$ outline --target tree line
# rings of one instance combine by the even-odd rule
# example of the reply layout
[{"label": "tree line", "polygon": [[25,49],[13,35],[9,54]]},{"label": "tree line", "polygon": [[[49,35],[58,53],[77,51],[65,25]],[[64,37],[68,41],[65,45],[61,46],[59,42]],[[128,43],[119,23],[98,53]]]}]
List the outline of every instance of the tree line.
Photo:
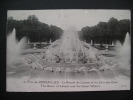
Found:
[{"label": "tree line", "polygon": [[94,46],[94,43],[101,43],[99,44],[103,45],[103,43],[108,44],[112,44],[112,41],[116,41],[118,40],[123,43],[126,33],[129,32],[130,35],[130,21],[131,20],[127,19],[119,20],[119,21],[115,18],[113,17],[109,19],[108,22],[99,22],[97,25],[89,27],[89,26],[84,27],[80,30],[82,31],[79,31],[79,35],[80,39],[87,42],[91,42],[91,40]]},{"label": "tree line", "polygon": [[27,19],[25,20],[14,20],[14,18],[12,17],[8,17],[7,22],[7,34],[11,33],[14,27],[16,30],[16,36],[17,40],[19,40],[24,37],[24,36],[28,38],[30,42],[41,42],[39,43],[44,42],[55,41],[55,40],[60,38],[63,32],[63,30],[59,27],[53,25],[49,25],[45,23],[40,22],[36,16],[34,15],[29,15]]},{"label": "tree line", "polygon": [[[14,18],[12,17],[8,17],[7,22],[7,34],[8,34],[12,32],[13,28],[16,28],[16,36],[18,40],[19,40],[25,36],[29,39],[30,42],[45,42],[54,41],[57,39],[61,38],[61,37],[63,33],[63,29],[62,29],[59,27],[53,25],[49,25],[45,23],[40,22],[36,16],[34,15],[29,15],[27,19],[25,20],[14,20]],[[104,43],[111,44],[113,40],[114,41],[118,40],[122,42],[123,42],[126,34],[128,31],[130,35],[130,20],[128,19],[119,20],[119,22],[116,18],[112,17],[113,18],[110,18],[108,22],[99,22],[97,25],[93,26],[87,26],[82,28],[81,31],[77,32],[79,33],[79,38],[84,41],[89,42],[93,41],[93,45],[95,43],[100,43],[101,45]]]}]

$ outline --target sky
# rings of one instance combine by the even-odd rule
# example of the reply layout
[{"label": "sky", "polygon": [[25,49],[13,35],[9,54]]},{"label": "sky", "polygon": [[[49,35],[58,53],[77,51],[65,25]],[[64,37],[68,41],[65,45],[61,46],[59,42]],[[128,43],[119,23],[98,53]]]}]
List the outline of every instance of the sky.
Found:
[{"label": "sky", "polygon": [[22,20],[27,19],[29,15],[36,15],[40,22],[43,22],[50,25],[55,25],[62,28],[64,30],[69,28],[70,27],[75,27],[75,28],[77,31],[82,29],[82,27],[89,26],[93,26],[97,24],[101,21],[103,22],[107,22],[111,17],[113,17],[119,20],[124,19],[131,19],[131,14],[130,10],[105,10],[83,9],[75,9],[65,10],[61,9],[63,10],[8,10],[7,15],[8,17],[12,16],[15,20]]}]

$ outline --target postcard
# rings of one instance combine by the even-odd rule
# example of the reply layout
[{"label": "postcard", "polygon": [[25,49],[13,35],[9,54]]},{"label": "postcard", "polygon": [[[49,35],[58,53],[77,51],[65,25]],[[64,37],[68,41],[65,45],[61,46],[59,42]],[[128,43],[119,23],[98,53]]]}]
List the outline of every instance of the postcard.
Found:
[{"label": "postcard", "polygon": [[53,9],[49,10],[7,10],[7,41],[6,78],[6,91],[9,92],[56,92],[89,91],[101,91],[124,90],[130,90],[131,64],[131,12],[130,10],[104,9]]}]

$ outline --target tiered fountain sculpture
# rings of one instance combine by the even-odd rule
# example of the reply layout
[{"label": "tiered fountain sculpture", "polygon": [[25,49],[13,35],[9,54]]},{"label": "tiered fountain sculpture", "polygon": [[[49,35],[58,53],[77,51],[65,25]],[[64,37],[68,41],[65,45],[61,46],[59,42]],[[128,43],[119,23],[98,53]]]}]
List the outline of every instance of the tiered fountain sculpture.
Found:
[{"label": "tiered fountain sculpture", "polygon": [[[19,42],[17,44],[15,37],[15,28],[12,33],[13,34],[9,36],[7,40],[7,55],[8,53],[7,65],[9,66],[11,65],[10,61],[11,57],[17,59],[17,58],[23,62],[23,63],[32,68],[36,69],[38,68],[44,70],[51,70],[52,72],[57,71],[61,72],[64,71],[76,72],[85,71],[89,72],[90,71],[100,71],[109,70],[115,67],[116,69],[119,65],[117,61],[111,59],[99,54],[98,50],[94,48],[87,43],[80,40],[79,39],[78,34],[77,32],[73,30],[69,30],[69,29],[64,32],[64,34],[61,39],[55,41],[50,45],[46,51],[47,52],[42,52],[38,54],[34,53],[32,54],[20,55],[21,50],[21,46],[23,43],[23,39]],[[126,38],[123,48],[126,48],[124,47],[127,42],[127,37],[130,37],[126,35]],[[14,49],[12,49],[11,45],[12,47],[13,45]],[[13,58],[12,60],[14,60]]]}]

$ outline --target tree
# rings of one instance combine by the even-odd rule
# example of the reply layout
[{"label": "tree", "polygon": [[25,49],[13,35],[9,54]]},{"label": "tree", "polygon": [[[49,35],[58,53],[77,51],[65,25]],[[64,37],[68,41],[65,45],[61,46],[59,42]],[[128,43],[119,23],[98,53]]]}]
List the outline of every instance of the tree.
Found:
[{"label": "tree", "polygon": [[115,18],[113,17],[111,18],[110,18],[108,22],[99,22],[97,25],[89,27],[90,26],[86,26],[82,28],[79,34],[80,34],[80,38],[82,38],[84,40],[88,41],[93,40],[93,45],[94,43],[95,42],[100,41],[101,47],[103,43],[107,43],[111,44],[113,42],[111,41],[120,40],[122,43],[124,40],[124,38],[127,32],[131,33],[130,32],[130,20],[128,19],[124,19],[119,21]]},{"label": "tree", "polygon": [[112,18],[111,17],[107,23],[108,27],[107,29],[109,30],[107,30],[108,36],[111,38],[108,40],[113,41],[116,37],[116,32],[118,25],[118,20],[113,17]]},{"label": "tree", "polygon": [[129,32],[130,35],[130,20],[128,19],[122,19],[124,20],[120,20],[118,23],[116,31],[116,35],[117,39],[118,39],[122,42],[124,42],[124,39],[127,32]]},{"label": "tree", "polygon": [[31,15],[29,16],[28,16],[27,20],[14,20],[13,17],[9,17],[8,19],[7,30],[7,34],[11,32],[12,32],[13,28],[16,28],[16,35],[18,40],[19,40],[25,36],[31,41],[29,42],[39,42],[41,45],[41,42],[46,41],[44,42],[48,41],[47,42],[51,39],[53,40],[51,41],[55,41],[55,40],[60,38],[62,33],[63,33],[63,30],[59,27],[51,25],[53,26],[49,26],[48,24],[40,22],[36,16],[35,15]]},{"label": "tree", "polygon": [[35,21],[33,22],[38,21],[38,18],[34,15],[29,15],[27,20],[31,21]]},{"label": "tree", "polygon": [[105,22],[99,22],[97,26],[98,30],[97,35],[95,35],[99,38],[101,46],[103,45],[103,43],[107,42],[106,37],[107,39],[107,23]]}]

